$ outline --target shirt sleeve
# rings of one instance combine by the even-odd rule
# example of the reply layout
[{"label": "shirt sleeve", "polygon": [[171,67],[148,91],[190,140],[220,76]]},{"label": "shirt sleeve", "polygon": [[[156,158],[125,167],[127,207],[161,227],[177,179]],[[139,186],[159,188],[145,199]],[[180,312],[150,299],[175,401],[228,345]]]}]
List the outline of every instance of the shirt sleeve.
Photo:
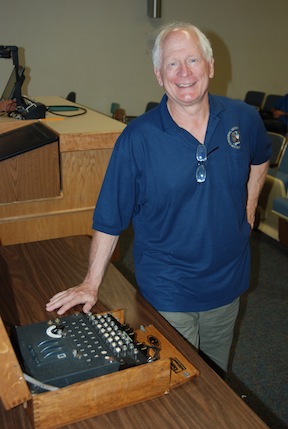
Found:
[{"label": "shirt sleeve", "polygon": [[93,229],[112,235],[118,235],[127,228],[131,220],[136,204],[137,174],[129,143],[129,135],[127,138],[127,133],[123,132],[116,142],[105,176],[94,212],[93,221]]}]

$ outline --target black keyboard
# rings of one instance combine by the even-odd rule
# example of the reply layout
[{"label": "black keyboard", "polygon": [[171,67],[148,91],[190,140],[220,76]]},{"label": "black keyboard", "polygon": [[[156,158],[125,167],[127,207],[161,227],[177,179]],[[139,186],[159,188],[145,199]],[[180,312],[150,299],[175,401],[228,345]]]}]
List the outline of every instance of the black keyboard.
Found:
[{"label": "black keyboard", "polygon": [[146,363],[149,361],[147,349],[144,345],[135,342],[133,332],[125,325],[120,324],[111,314],[97,315],[79,313],[57,319],[14,328],[13,341],[17,348],[24,371],[42,383],[58,387],[63,387],[74,383],[114,372],[126,368]]}]

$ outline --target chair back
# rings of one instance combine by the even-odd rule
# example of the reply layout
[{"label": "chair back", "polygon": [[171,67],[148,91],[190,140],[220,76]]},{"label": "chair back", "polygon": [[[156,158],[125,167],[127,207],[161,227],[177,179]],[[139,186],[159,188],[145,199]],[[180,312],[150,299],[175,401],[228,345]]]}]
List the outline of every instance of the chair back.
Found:
[{"label": "chair back", "polygon": [[266,98],[262,108],[261,110],[265,111],[266,112],[270,112],[271,110],[271,109],[275,108],[275,107],[278,102],[282,97],[282,95],[270,94],[266,96]]},{"label": "chair back", "polygon": [[273,132],[268,132],[268,134],[271,140],[272,144],[272,154],[270,160],[270,166],[273,167],[277,166],[279,163],[281,156],[283,150],[286,142],[286,137],[280,134]]},{"label": "chair back", "polygon": [[72,91],[71,92],[70,91],[66,97],[66,99],[70,101],[75,103],[76,101],[76,92]]},{"label": "chair back", "polygon": [[288,144],[285,144],[278,164],[277,171],[283,173],[287,175],[288,178]]},{"label": "chair back", "polygon": [[125,122],[126,114],[126,113],[125,109],[119,108],[117,108],[114,113],[113,116],[113,118],[119,121],[124,122]]},{"label": "chair back", "polygon": [[146,112],[158,106],[159,104],[159,102],[148,102],[146,107],[145,112]]},{"label": "chair back", "polygon": [[264,92],[256,91],[248,91],[245,96],[244,101],[248,104],[252,105],[258,108],[259,109],[261,109],[262,104],[264,100],[265,94]]}]

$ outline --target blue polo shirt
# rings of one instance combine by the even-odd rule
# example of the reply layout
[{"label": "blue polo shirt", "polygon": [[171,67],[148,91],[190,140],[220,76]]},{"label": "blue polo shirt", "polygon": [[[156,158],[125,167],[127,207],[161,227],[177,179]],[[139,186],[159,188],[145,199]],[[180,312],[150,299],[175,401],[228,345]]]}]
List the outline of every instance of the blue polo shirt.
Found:
[{"label": "blue polo shirt", "polygon": [[250,229],[246,216],[247,183],[250,164],[261,164],[269,159],[271,149],[270,142],[262,121],[256,109],[240,101],[209,95],[210,115],[205,139],[208,155],[205,165],[207,173],[206,182],[198,183],[195,177],[197,167],[196,152],[199,142],[189,133],[177,125],[168,112],[166,94],[157,108],[132,121],[125,129],[117,141],[112,155],[94,213],[93,228],[108,234],[119,235],[129,224],[132,218],[135,236],[134,245],[134,258],[136,279],[142,294],[158,311],[204,311],[230,303],[249,287],[250,263],[249,243]]}]

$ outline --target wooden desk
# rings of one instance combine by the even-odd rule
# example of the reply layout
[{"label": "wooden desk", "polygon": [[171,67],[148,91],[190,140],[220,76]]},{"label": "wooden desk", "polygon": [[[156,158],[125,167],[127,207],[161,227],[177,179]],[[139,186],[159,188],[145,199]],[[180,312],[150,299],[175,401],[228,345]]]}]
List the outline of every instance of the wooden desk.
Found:
[{"label": "wooden desk", "polygon": [[[59,134],[60,165],[59,166],[60,186],[58,195],[48,198],[40,198],[22,201],[0,203],[0,243],[3,245],[20,243],[81,234],[92,234],[92,216],[95,205],[111,153],[117,138],[124,128],[124,124],[87,108],[87,114],[77,117],[61,117],[48,114],[44,124]],[[26,125],[32,121],[20,121],[2,117],[0,121],[0,133]],[[37,100],[48,106],[53,105],[74,104],[59,97],[37,97]],[[31,156],[31,168],[33,168],[33,159],[32,152],[23,156]],[[42,148],[43,154],[47,160],[46,148]],[[17,181],[17,170],[14,174]],[[74,111],[70,115],[78,113]],[[62,112],[66,115],[70,113]]]},{"label": "wooden desk", "polygon": [[[136,429],[165,429],[258,429],[267,427],[206,363],[198,355],[193,349],[138,293],[119,272],[114,266],[110,265],[102,285],[99,302],[92,311],[99,312],[124,307],[127,321],[135,330],[141,325],[153,324],[187,357],[200,372],[200,376],[173,390],[167,395],[84,421],[69,425],[64,429]],[[90,243],[90,237],[80,236],[31,243],[0,247],[1,288],[0,293],[0,309],[3,319],[12,324],[25,324],[49,319],[52,315],[45,312],[45,304],[52,294],[79,283],[86,273]],[[6,412],[1,406],[0,413],[0,428],[5,429],[30,429],[30,424],[21,406]]]}]

